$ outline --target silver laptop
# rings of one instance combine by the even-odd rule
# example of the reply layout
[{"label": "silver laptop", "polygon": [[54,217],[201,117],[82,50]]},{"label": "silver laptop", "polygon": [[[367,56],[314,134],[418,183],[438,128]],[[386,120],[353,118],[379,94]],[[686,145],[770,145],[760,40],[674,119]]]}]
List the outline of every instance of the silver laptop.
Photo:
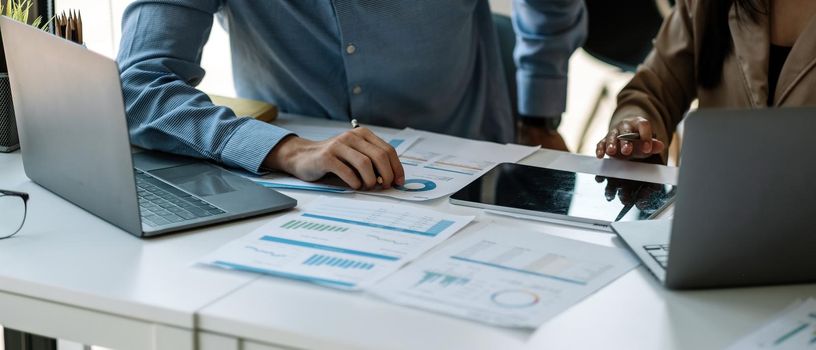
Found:
[{"label": "silver laptop", "polygon": [[613,223],[612,228],[639,257],[650,271],[670,289],[727,287],[808,282],[816,282],[816,233],[813,228],[816,215],[816,144],[812,138],[816,127],[816,108],[795,109],[725,110],[699,110],[688,115],[673,220]]},{"label": "silver laptop", "polygon": [[118,67],[114,61],[77,45],[31,27],[0,16],[0,23],[8,66],[25,172],[31,180],[84,209],[136,236],[145,237],[292,208],[297,204],[295,200],[208,163],[193,159],[150,152],[131,154]]}]

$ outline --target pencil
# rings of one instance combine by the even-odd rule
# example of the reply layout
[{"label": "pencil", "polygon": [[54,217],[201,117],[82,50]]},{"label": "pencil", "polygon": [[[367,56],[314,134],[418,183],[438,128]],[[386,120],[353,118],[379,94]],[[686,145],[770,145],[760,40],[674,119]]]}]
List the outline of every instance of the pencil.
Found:
[{"label": "pencil", "polygon": [[[623,133],[625,134],[621,134],[616,137],[619,140],[638,141],[642,140],[639,133]],[[653,133],[652,138],[656,138],[656,134]]]},{"label": "pencil", "polygon": [[[350,124],[351,122],[352,129],[355,129],[359,127],[360,126],[357,120],[355,119],[351,119]],[[382,177],[378,175],[376,169],[373,170],[375,170],[375,174],[377,174],[377,179],[376,179],[378,184],[382,185],[384,181]]]},{"label": "pencil", "polygon": [[84,44],[83,35],[83,28],[81,15],[81,11],[77,9],[77,34],[78,42],[80,45]]}]

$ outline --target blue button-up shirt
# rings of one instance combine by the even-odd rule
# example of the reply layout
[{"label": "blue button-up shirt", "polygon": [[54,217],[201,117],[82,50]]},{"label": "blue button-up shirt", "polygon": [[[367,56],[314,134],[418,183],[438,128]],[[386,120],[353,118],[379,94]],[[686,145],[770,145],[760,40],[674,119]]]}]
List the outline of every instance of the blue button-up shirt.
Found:
[{"label": "blue button-up shirt", "polygon": [[[202,51],[216,16],[229,33],[236,90],[239,96],[277,104],[282,112],[338,120],[358,119],[362,123],[400,128],[407,127],[508,143],[514,135],[514,123],[499,51],[498,41],[487,0],[144,0],[133,3],[124,12],[122,41],[118,58],[132,143],[142,147],[209,159],[257,172],[267,154],[290,131],[248,118],[237,118],[230,109],[214,106],[204,94],[194,88],[206,74],[200,66]],[[514,0],[514,25],[517,35],[516,56],[519,112],[524,115],[541,116],[559,115],[565,110],[568,57],[581,43],[586,33],[586,16],[582,0]]]}]

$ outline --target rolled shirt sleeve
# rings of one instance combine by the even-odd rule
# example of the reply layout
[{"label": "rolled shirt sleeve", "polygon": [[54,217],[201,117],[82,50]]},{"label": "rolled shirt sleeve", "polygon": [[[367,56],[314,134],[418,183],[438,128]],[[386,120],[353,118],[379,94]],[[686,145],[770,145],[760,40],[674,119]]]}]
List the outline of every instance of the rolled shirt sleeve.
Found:
[{"label": "rolled shirt sleeve", "polygon": [[583,0],[514,0],[513,22],[517,37],[514,57],[517,69],[516,76],[518,95],[518,110],[521,115],[559,117],[566,109],[567,79],[569,58],[575,50],[583,44],[587,34],[587,16]]},{"label": "rolled shirt sleeve", "polygon": [[205,73],[200,64],[202,52],[213,24],[213,17],[222,4],[220,0],[150,0],[134,2],[126,10],[123,17],[123,35],[117,60],[119,64],[130,136],[133,144],[148,149],[163,151],[216,161],[228,166],[239,167],[257,173],[267,154],[281,139],[292,133],[287,130],[249,118],[239,118],[228,108],[213,105],[208,96],[194,87],[203,79]]}]

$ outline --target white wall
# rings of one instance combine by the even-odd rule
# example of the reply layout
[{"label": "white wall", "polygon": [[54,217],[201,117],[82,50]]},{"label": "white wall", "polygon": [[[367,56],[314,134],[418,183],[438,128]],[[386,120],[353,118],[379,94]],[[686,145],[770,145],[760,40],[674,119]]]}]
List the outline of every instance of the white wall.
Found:
[{"label": "white wall", "polygon": [[[56,8],[58,12],[67,9],[76,9],[81,11],[83,19],[84,33],[87,46],[91,49],[112,58],[116,55],[121,37],[121,27],[122,15],[125,9],[133,0],[56,0]],[[207,73],[199,87],[206,92],[228,96],[235,96],[229,51],[229,43],[227,34],[219,25],[215,24],[209,41],[204,50],[202,65]]]},{"label": "white wall", "polygon": [[509,15],[511,11],[511,1],[513,0],[489,0],[492,9],[494,13],[495,12]]}]

